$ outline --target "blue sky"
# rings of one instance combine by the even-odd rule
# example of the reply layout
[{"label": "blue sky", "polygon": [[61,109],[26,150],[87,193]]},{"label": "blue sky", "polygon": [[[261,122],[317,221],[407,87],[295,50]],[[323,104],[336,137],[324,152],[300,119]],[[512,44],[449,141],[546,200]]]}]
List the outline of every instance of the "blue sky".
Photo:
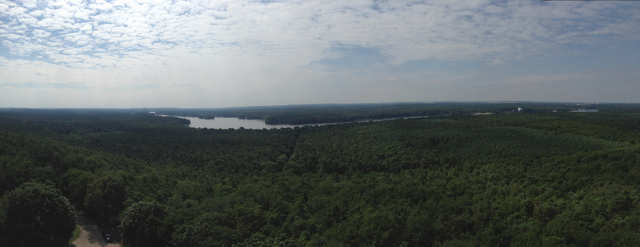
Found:
[{"label": "blue sky", "polygon": [[640,1],[546,1],[524,0],[502,1],[478,0],[414,1],[355,0],[349,1],[302,0],[298,1],[213,0],[201,1],[8,1],[0,0],[0,107],[212,107],[290,104],[422,101],[489,101],[512,100],[602,102],[640,102],[640,68]]}]

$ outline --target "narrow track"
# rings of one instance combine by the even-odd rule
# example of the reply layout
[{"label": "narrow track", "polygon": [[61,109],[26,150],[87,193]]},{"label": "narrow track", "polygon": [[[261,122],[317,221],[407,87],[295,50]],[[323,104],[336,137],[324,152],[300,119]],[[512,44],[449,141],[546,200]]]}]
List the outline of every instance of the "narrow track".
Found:
[{"label": "narrow track", "polygon": [[77,239],[70,244],[70,247],[121,247],[120,243],[107,243],[104,239],[102,235],[99,227],[88,219],[83,216],[78,216],[77,224],[80,229],[80,233]]}]

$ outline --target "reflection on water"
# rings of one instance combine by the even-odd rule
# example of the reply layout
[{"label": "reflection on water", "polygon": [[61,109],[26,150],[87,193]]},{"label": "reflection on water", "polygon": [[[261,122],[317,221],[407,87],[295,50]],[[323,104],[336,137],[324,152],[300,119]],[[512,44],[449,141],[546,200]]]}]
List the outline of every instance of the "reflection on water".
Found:
[{"label": "reflection on water", "polygon": [[569,112],[580,113],[590,113],[599,112],[599,110],[597,109],[575,109],[577,110],[573,110]]},{"label": "reflection on water", "polygon": [[189,120],[190,122],[189,127],[196,128],[224,129],[238,129],[241,127],[247,129],[271,129],[288,128],[292,128],[296,126],[290,125],[272,125],[266,124],[264,120],[246,119],[233,118],[223,117],[217,117],[214,119],[203,119],[195,117],[190,117],[176,116],[176,117]]},{"label": "reflection on water", "polygon": [[375,119],[361,120],[357,121],[309,124],[292,125],[280,124],[274,125],[266,124],[264,120],[258,119],[242,119],[231,117],[215,117],[215,119],[204,119],[195,117],[177,116],[172,116],[157,114],[150,112],[150,114],[162,117],[174,117],[189,120],[190,122],[189,127],[194,128],[221,129],[237,129],[241,128],[248,129],[272,129],[291,128],[309,126],[321,126],[343,124],[356,123],[376,122],[403,119],[414,119],[427,118],[427,116],[397,117],[393,118]]}]

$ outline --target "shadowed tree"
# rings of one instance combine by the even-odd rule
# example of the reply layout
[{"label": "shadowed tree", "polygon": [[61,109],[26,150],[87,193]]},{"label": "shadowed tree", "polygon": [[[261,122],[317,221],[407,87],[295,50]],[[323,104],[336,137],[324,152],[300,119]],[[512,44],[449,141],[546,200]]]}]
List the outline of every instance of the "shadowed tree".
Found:
[{"label": "shadowed tree", "polygon": [[84,205],[88,213],[96,219],[102,224],[107,224],[110,226],[114,225],[117,217],[124,206],[124,202],[126,198],[126,191],[125,186],[121,178],[116,176],[104,176],[95,180],[88,185],[86,191],[86,195]]},{"label": "shadowed tree", "polygon": [[147,247],[165,246],[170,238],[170,230],[168,226],[165,222],[165,218],[167,214],[165,207],[155,202],[138,202],[127,208],[123,214],[121,225],[124,245],[130,247]]},{"label": "shadowed tree", "polygon": [[66,247],[75,227],[75,214],[73,209],[67,198],[61,195],[52,187],[35,183],[26,183],[7,194],[7,214],[6,223],[9,227],[6,230],[8,245],[18,247],[24,246],[35,247],[41,246]]}]

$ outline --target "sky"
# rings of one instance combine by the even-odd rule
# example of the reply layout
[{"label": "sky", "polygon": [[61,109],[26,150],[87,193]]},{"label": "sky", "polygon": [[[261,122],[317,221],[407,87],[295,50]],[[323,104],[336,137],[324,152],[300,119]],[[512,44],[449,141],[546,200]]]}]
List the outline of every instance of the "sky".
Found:
[{"label": "sky", "polygon": [[121,0],[10,1],[0,0],[0,107],[44,107],[48,108],[89,107],[215,107],[294,104],[398,102],[489,101],[640,102],[640,1],[441,0],[429,1],[397,0],[290,0],[149,1]]}]

